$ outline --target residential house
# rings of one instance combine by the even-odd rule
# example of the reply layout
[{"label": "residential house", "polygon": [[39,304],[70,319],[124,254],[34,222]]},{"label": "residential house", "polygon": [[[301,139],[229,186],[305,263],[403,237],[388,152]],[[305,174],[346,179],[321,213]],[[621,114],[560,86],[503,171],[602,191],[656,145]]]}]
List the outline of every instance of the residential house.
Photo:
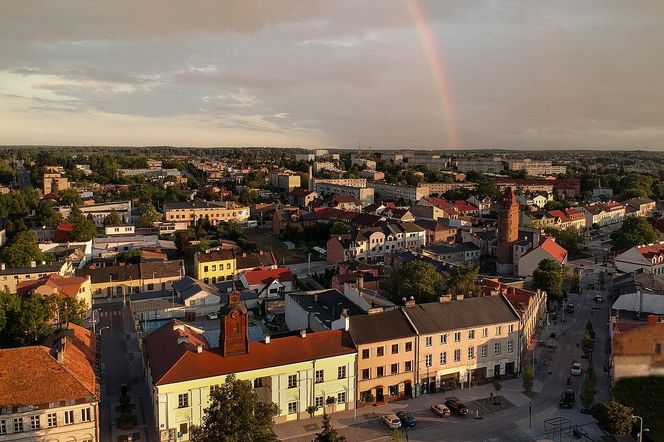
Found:
[{"label": "residential house", "polygon": [[333,195],[330,201],[329,206],[342,210],[354,212],[358,212],[362,211],[362,204],[356,197],[349,195]]},{"label": "residential house", "polygon": [[416,345],[417,358],[416,371],[417,394],[453,389],[466,382],[480,383],[516,374],[520,365],[519,315],[504,296],[497,294],[493,296],[466,298],[459,296],[453,302],[448,294],[440,298],[440,302],[417,304],[410,299],[404,308],[405,313],[418,335]]},{"label": "residential house", "polygon": [[285,295],[286,307],[285,316],[288,330],[299,330],[304,329],[316,332],[320,331],[338,329],[348,329],[348,317],[359,315],[364,315],[365,311],[336,289],[323,289],[310,291],[290,293]]},{"label": "residential house", "polygon": [[430,245],[423,248],[422,253],[423,255],[435,258],[447,262],[470,266],[476,266],[480,264],[480,247],[471,242],[461,242],[463,243]]},{"label": "residential house", "polygon": [[298,207],[305,208],[309,207],[318,196],[318,195],[315,191],[301,188],[294,188],[289,194],[289,202],[294,205]]},{"label": "residential house", "polygon": [[595,203],[583,206],[582,209],[585,215],[586,221],[585,226],[590,227],[595,224],[602,226],[618,223],[623,221],[625,216],[625,206],[614,201],[610,201],[604,202]]},{"label": "residential house", "polygon": [[625,201],[625,208],[626,212],[625,216],[636,216],[647,217],[651,215],[654,210],[656,206],[656,201],[646,197],[640,198],[635,198]]},{"label": "residential house", "polygon": [[250,290],[255,291],[259,297],[259,304],[263,300],[281,298],[283,294],[294,290],[295,286],[295,279],[288,268],[281,268],[271,269],[259,268],[257,269],[244,271],[241,275],[239,279],[242,284]]},{"label": "residential house", "polygon": [[257,253],[245,252],[237,253],[236,256],[235,269],[236,275],[248,270],[259,269],[278,269],[278,264],[277,259],[273,251],[266,252],[260,249]]},{"label": "residential house", "polygon": [[[182,279],[172,282],[172,289],[176,295],[181,299],[186,308],[198,307],[200,313],[206,313],[217,310],[220,303],[220,294],[217,288],[185,275]],[[212,309],[208,308],[200,310],[200,308],[212,306]]]},{"label": "residential house", "polygon": [[200,219],[207,219],[212,225],[216,225],[223,221],[228,222],[246,223],[250,215],[250,210],[249,206],[241,205],[232,201],[216,202],[218,201],[187,201],[183,202],[164,203],[164,219],[168,222],[175,222],[179,230],[183,230]]},{"label": "residential house", "polygon": [[0,441],[70,441],[93,442],[101,441],[99,427],[99,409],[100,391],[96,366],[96,336],[90,331],[75,324],[66,324],[63,328],[55,332],[44,345],[4,349],[0,349]]},{"label": "residential house", "polygon": [[417,360],[416,345],[417,336],[415,330],[402,310],[397,309],[384,312],[377,310],[368,315],[350,317],[349,331],[357,348],[357,396],[358,406],[384,403],[402,399],[413,398],[416,381],[415,377]]},{"label": "residential house", "polygon": [[194,272],[196,279],[202,280],[206,284],[214,284],[221,281],[230,280],[234,279],[236,262],[234,250],[229,249],[223,249],[219,250],[207,250],[203,252],[199,251],[194,256]]},{"label": "residential house", "polygon": [[539,245],[531,249],[524,254],[517,260],[515,260],[516,272],[519,276],[532,276],[534,271],[542,260],[547,259],[551,259],[564,266],[567,262],[568,256],[568,252],[561,246],[557,243],[553,237],[546,237]]},{"label": "residential house", "polygon": [[473,206],[477,208],[477,215],[488,215],[491,211],[493,205],[493,201],[488,197],[482,197],[478,195],[471,195],[466,201]]},{"label": "residential house", "polygon": [[17,288],[18,295],[37,295],[47,297],[52,295],[65,296],[84,302],[88,309],[88,314],[92,306],[92,299],[91,282],[89,278],[77,277],[64,277],[57,274],[49,274],[36,280],[25,280],[18,283]]},{"label": "residential house", "polygon": [[145,357],[146,377],[154,412],[154,421],[161,440],[190,440],[190,426],[200,426],[210,401],[210,393],[224,383],[228,375],[233,374],[240,380],[250,381],[259,400],[277,405],[279,411],[275,419],[277,423],[310,417],[310,410],[318,414],[354,409],[355,405],[355,369],[356,351],[349,333],[344,330],[334,330],[312,333],[303,330],[299,335],[274,338],[266,336],[264,341],[250,342],[247,337],[248,324],[246,307],[239,303],[239,296],[233,295],[220,313],[221,329],[219,343],[208,342],[201,330],[174,319],[145,338]]},{"label": "residential house", "polygon": [[642,269],[647,270],[656,275],[664,275],[664,240],[660,242],[635,246],[620,254],[614,258],[614,263],[616,270],[626,273],[633,272]]},{"label": "residential house", "polygon": [[458,229],[441,220],[422,219],[418,219],[413,222],[420,227],[425,228],[427,235],[426,244],[432,244],[450,243],[454,242]]},{"label": "residential house", "polygon": [[0,286],[4,290],[10,293],[16,293],[18,285],[22,282],[27,281],[34,281],[49,275],[54,274],[65,277],[72,275],[74,273],[74,269],[70,261],[48,263],[45,261],[38,262],[32,261],[29,266],[14,268],[10,268],[6,267],[5,263],[0,263]]},{"label": "residential house", "polygon": [[418,200],[410,209],[411,213],[417,218],[437,220],[442,218],[447,219],[456,219],[460,215],[455,205],[442,198],[432,197],[425,197]]}]

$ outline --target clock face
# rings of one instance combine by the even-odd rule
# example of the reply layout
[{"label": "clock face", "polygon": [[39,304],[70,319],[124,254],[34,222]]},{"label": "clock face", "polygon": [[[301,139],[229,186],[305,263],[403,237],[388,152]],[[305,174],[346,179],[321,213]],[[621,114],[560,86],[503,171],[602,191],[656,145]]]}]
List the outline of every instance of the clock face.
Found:
[{"label": "clock face", "polygon": [[237,319],[240,315],[240,314],[238,310],[232,310],[230,314],[230,317],[233,319]]}]

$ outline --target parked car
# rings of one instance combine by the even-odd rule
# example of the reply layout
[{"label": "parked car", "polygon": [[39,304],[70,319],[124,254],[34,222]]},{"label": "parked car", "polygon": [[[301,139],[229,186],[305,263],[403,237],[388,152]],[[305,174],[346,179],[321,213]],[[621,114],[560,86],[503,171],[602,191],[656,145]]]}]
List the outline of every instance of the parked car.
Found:
[{"label": "parked car", "polygon": [[571,375],[580,376],[582,373],[582,367],[580,363],[578,362],[574,362],[571,367],[570,371]]},{"label": "parked car", "polygon": [[386,426],[390,429],[396,429],[401,428],[401,422],[399,418],[394,414],[385,414],[387,415],[383,415],[382,419]]},{"label": "parked car", "polygon": [[447,417],[451,414],[450,410],[446,405],[442,404],[436,404],[431,406],[431,410],[439,416],[442,417]]},{"label": "parked car", "polygon": [[457,399],[450,399],[445,402],[446,406],[455,414],[462,416],[468,414],[468,408],[462,402]]},{"label": "parked car", "polygon": [[217,312],[213,312],[208,314],[208,318],[211,320],[215,320],[218,319],[218,314]]},{"label": "parked car", "polygon": [[575,308],[573,304],[567,304],[565,308],[565,313],[572,314],[570,313],[574,313]]},{"label": "parked car", "polygon": [[575,394],[573,390],[569,389],[566,389],[561,395],[559,406],[562,408],[573,408],[575,404]]},{"label": "parked car", "polygon": [[601,295],[598,295],[594,297],[594,302],[598,303],[602,303],[603,301],[603,299]]},{"label": "parked car", "polygon": [[416,425],[417,421],[415,417],[410,412],[406,411],[399,411],[395,414],[399,419],[401,422],[402,427],[413,427]]}]

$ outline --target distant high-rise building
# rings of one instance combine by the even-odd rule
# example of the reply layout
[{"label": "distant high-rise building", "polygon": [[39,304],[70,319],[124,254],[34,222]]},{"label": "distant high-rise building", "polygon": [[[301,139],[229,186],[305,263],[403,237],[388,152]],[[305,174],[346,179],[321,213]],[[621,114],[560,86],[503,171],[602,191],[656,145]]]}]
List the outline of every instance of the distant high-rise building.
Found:
[{"label": "distant high-rise building", "polygon": [[498,218],[497,260],[497,274],[512,274],[514,269],[513,258],[513,248],[514,244],[518,239],[518,230],[519,206],[515,195],[511,187],[507,187],[504,192],[499,203]]}]

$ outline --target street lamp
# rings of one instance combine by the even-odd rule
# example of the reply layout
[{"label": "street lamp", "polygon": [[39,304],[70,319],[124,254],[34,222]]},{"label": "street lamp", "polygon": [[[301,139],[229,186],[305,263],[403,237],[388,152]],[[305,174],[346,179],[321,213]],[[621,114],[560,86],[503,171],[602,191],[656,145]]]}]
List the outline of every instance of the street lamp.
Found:
[{"label": "street lamp", "polygon": [[642,442],[643,424],[643,418],[639,416],[633,415],[632,414],[632,419],[639,419],[640,424],[638,438],[638,442]]},{"label": "street lamp", "polygon": [[92,319],[93,333],[97,332],[96,331],[96,323],[97,321],[95,319],[95,312],[100,312],[101,309],[97,308],[99,309],[94,309],[92,312]]},{"label": "street lamp", "polygon": [[99,329],[99,334],[101,338],[102,332],[103,330],[108,329],[111,327],[109,326],[105,326]]}]

